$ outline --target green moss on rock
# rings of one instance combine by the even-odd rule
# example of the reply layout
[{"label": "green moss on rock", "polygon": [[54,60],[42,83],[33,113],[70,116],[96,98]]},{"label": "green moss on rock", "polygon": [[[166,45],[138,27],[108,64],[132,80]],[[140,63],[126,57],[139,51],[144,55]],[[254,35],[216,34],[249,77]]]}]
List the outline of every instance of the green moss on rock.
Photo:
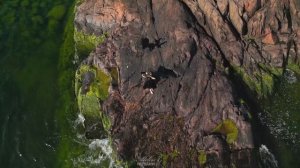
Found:
[{"label": "green moss on rock", "polygon": [[233,67],[234,72],[237,77],[240,77],[249,88],[252,92],[253,91],[257,93],[260,93],[261,91],[261,89],[259,84],[256,80],[255,82],[256,79],[255,79],[248,74],[243,68],[239,67]]},{"label": "green moss on rock", "polygon": [[168,154],[161,154],[162,165],[164,168],[167,167],[167,164],[169,156]]},{"label": "green moss on rock", "polygon": [[76,44],[77,53],[81,58],[84,57],[88,56],[89,53],[96,48],[97,45],[101,44],[104,40],[106,36],[106,34],[100,35],[102,36],[97,36],[92,34],[92,35],[87,34],[81,31],[75,30],[74,35],[75,44]]},{"label": "green moss on rock", "polygon": [[170,153],[170,157],[173,159],[179,156],[179,154],[180,154],[178,150],[175,150]]},{"label": "green moss on rock", "polygon": [[227,119],[223,121],[211,132],[220,133],[226,136],[226,140],[228,144],[232,144],[233,142],[237,140],[238,136],[238,129],[234,121],[230,120],[231,119]]},{"label": "green moss on rock", "polygon": [[[85,117],[92,118],[98,118],[102,123],[105,130],[107,131],[111,128],[111,123],[109,117],[104,114],[101,110],[100,101],[103,101],[108,98],[109,92],[108,92],[111,81],[111,78],[109,74],[107,74],[103,71],[94,67],[86,65],[81,65],[77,71],[76,70],[75,81],[75,93],[77,97],[77,99],[78,107],[80,111]],[[82,93],[82,75],[89,72],[94,74],[95,78],[89,86],[89,88],[87,92],[86,93]]]},{"label": "green moss on rock", "polygon": [[273,90],[275,81],[274,82],[274,77],[266,73],[263,73],[261,77],[262,81],[261,79],[262,83],[261,81],[262,94],[265,95],[271,95]]},{"label": "green moss on rock", "polygon": [[200,152],[199,150],[198,163],[202,166],[206,163],[207,159],[207,155],[206,155],[205,151],[201,150]]},{"label": "green moss on rock", "polygon": [[273,75],[279,77],[281,76],[283,72],[283,68],[280,68],[267,65],[262,63],[258,63],[259,68],[263,70],[263,71],[269,73],[267,74]]},{"label": "green moss on rock", "polygon": [[173,152],[168,153],[164,153],[160,154],[161,162],[162,160],[162,165],[163,167],[167,167],[167,165],[168,161],[172,160],[178,157],[180,153],[179,151],[175,149],[176,150],[171,151]]},{"label": "green moss on rock", "polygon": [[97,70],[96,73],[96,81],[95,85],[93,85],[94,88],[98,88],[98,93],[97,91],[99,99],[103,101],[104,100],[108,98],[109,94],[108,89],[109,91],[109,87],[111,83],[111,79],[110,75],[107,75],[107,74],[103,72],[105,71]]},{"label": "green moss on rock", "polygon": [[86,117],[100,118],[100,107],[98,98],[96,94],[92,92],[89,93],[85,95],[80,94],[77,96],[78,106],[81,113]]},{"label": "green moss on rock", "polygon": [[110,74],[108,74],[101,70],[91,66],[85,65],[81,65],[77,71],[76,70],[75,81],[75,92],[78,97],[79,93],[79,90],[81,86],[82,79],[81,79],[83,74],[88,72],[92,72],[94,74],[95,78],[94,82],[90,84],[89,90],[87,93],[87,95],[93,95],[97,97],[101,100],[103,101],[107,98],[109,94],[108,90],[112,80],[111,79]]},{"label": "green moss on rock", "polygon": [[259,70],[250,74],[245,71],[244,68],[240,67],[232,67],[233,70],[236,77],[239,77],[247,86],[250,90],[258,96],[258,98],[265,98],[270,95],[272,94],[276,80],[277,79],[281,76],[283,72],[283,68],[277,68],[269,66],[262,64],[258,64]]}]

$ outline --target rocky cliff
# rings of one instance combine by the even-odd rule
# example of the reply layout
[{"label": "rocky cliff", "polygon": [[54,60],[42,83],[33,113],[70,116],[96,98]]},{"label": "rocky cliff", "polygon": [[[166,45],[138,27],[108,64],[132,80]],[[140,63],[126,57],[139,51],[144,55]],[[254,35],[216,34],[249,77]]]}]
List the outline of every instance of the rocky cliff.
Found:
[{"label": "rocky cliff", "polygon": [[[96,47],[82,63],[97,69],[111,77],[107,96],[101,96],[101,88],[94,97],[99,97],[101,115],[100,119],[106,118],[104,126],[112,137],[119,155],[124,160],[137,160],[142,157],[149,157],[162,158],[162,163],[170,167],[224,167],[228,166],[247,167],[257,167],[258,161],[254,154],[254,137],[251,125],[251,116],[255,115],[255,110],[251,115],[247,103],[243,98],[247,97],[251,100],[256,101],[261,100],[271,95],[274,85],[287,68],[299,73],[299,61],[300,11],[300,3],[294,0],[190,0],[85,0],[78,5],[75,18],[76,31],[92,39],[105,34],[105,41]],[[76,94],[87,94],[82,89],[88,90],[93,84],[88,83],[94,80],[93,75],[82,74],[78,76],[82,86],[81,92]],[[101,76],[98,81],[101,86]]]}]

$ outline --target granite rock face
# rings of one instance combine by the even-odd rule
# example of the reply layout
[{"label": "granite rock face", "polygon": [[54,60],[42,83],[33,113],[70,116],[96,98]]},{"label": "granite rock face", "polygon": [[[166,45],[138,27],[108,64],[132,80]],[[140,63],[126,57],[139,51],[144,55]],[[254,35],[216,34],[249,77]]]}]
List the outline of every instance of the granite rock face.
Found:
[{"label": "granite rock face", "polygon": [[[106,0],[86,0],[77,7],[75,22],[76,30],[98,35],[105,33],[109,34],[106,41],[95,49],[90,55],[86,62],[100,68],[109,70],[118,69],[118,81],[110,90],[109,98],[103,102],[102,108],[112,121],[111,133],[116,142],[116,147],[120,156],[126,159],[135,159],[146,156],[159,157],[162,153],[168,156],[167,163],[171,167],[193,167],[204,166],[198,162],[199,151],[204,151],[207,156],[205,165],[209,167],[223,167],[235,165],[239,167],[256,167],[257,161],[252,154],[254,146],[251,124],[245,116],[245,107],[241,108],[240,97],[241,91],[233,86],[232,74],[237,68],[242,70],[251,80],[260,82],[260,77],[272,73],[268,67],[283,69],[291,62],[297,64],[299,60],[299,42],[300,30],[298,26],[300,22],[299,4],[292,0],[277,1],[273,0],[226,0],[222,1],[208,0]],[[213,131],[219,124],[228,119],[234,122],[238,130],[238,137],[233,143],[227,144],[226,139],[226,133],[217,133]],[[169,156],[176,151],[179,154],[174,157]],[[145,72],[150,75],[144,76]]]}]

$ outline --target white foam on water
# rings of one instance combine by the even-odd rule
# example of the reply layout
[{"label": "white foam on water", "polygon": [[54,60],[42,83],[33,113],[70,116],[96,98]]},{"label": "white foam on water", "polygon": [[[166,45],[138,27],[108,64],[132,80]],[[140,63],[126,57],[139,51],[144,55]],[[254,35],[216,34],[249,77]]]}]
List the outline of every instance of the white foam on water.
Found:
[{"label": "white foam on water", "polygon": [[74,127],[76,134],[76,138],[72,140],[77,143],[77,144],[81,146],[82,153],[71,159],[73,163],[73,167],[75,168],[84,167],[95,167],[116,168],[122,168],[122,166],[118,165],[116,162],[114,155],[113,149],[109,138],[101,139],[94,139],[92,140],[86,139],[85,134],[83,130],[84,130],[85,124],[84,126],[85,119],[84,115],[82,113],[78,113],[78,115],[76,119],[73,123],[73,129]]},{"label": "white foam on water", "polygon": [[95,139],[97,140],[93,140],[89,145],[89,149],[93,150],[97,150],[95,149],[100,148],[105,154],[106,155],[111,155],[113,150],[112,149],[111,145],[110,147],[109,139]]},{"label": "white foam on water", "polygon": [[84,139],[85,137],[85,135],[83,134],[77,133],[76,136],[78,139]]},{"label": "white foam on water", "polygon": [[289,111],[280,111],[275,114],[270,114],[272,113],[265,109],[264,114],[260,113],[259,114],[260,121],[269,128],[271,133],[274,137],[284,141],[288,144],[292,144],[295,145],[299,143],[300,143],[299,134],[298,132],[292,131],[294,130],[298,129],[297,128],[295,121],[290,118],[290,116]]},{"label": "white foam on water", "polygon": [[262,144],[259,149],[259,153],[263,166],[263,167],[270,168],[278,168],[278,162],[275,158],[275,157],[269,150],[266,146]]},{"label": "white foam on water", "polygon": [[85,127],[84,123],[85,119],[85,118],[82,113],[79,113],[77,119],[75,120],[75,124],[76,126],[82,124],[83,127]]},{"label": "white foam on water", "polygon": [[75,167],[82,167],[82,165],[87,166],[97,166],[111,168],[121,168],[121,166],[117,165],[114,159],[113,154],[113,150],[109,139],[108,138],[104,139],[96,139],[88,142],[91,142],[87,144],[88,149],[85,150],[87,151],[78,157],[73,159],[74,168]]},{"label": "white foam on water", "polygon": [[103,153],[103,155],[99,155],[99,157],[93,160],[92,163],[97,164],[101,163],[102,160],[109,159],[110,161],[110,163],[109,168],[116,167],[120,167],[115,165],[115,162],[112,155],[113,155],[113,150],[110,142],[108,138],[106,139],[98,139],[94,140],[89,144],[89,148],[90,150],[94,150],[101,149],[101,150]]}]

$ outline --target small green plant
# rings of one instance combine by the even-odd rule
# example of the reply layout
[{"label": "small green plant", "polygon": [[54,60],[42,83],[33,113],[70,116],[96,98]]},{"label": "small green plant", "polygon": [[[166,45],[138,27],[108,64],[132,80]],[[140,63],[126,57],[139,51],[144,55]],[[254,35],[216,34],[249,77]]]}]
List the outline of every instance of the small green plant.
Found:
[{"label": "small green plant", "polygon": [[212,132],[219,133],[220,133],[226,136],[226,142],[229,144],[231,144],[237,140],[238,136],[238,129],[235,123],[233,123],[235,122],[229,119],[227,119],[223,121],[218,125],[217,126]]},{"label": "small green plant", "polygon": [[180,155],[178,154],[180,154],[178,150],[174,149],[176,150],[173,151],[169,154],[172,159],[174,159]]},{"label": "small green plant", "polygon": [[177,149],[173,150],[172,152],[168,153],[162,153],[160,156],[160,157],[162,161],[162,165],[164,168],[168,166],[167,165],[168,161],[174,159],[178,157],[180,153]]}]

